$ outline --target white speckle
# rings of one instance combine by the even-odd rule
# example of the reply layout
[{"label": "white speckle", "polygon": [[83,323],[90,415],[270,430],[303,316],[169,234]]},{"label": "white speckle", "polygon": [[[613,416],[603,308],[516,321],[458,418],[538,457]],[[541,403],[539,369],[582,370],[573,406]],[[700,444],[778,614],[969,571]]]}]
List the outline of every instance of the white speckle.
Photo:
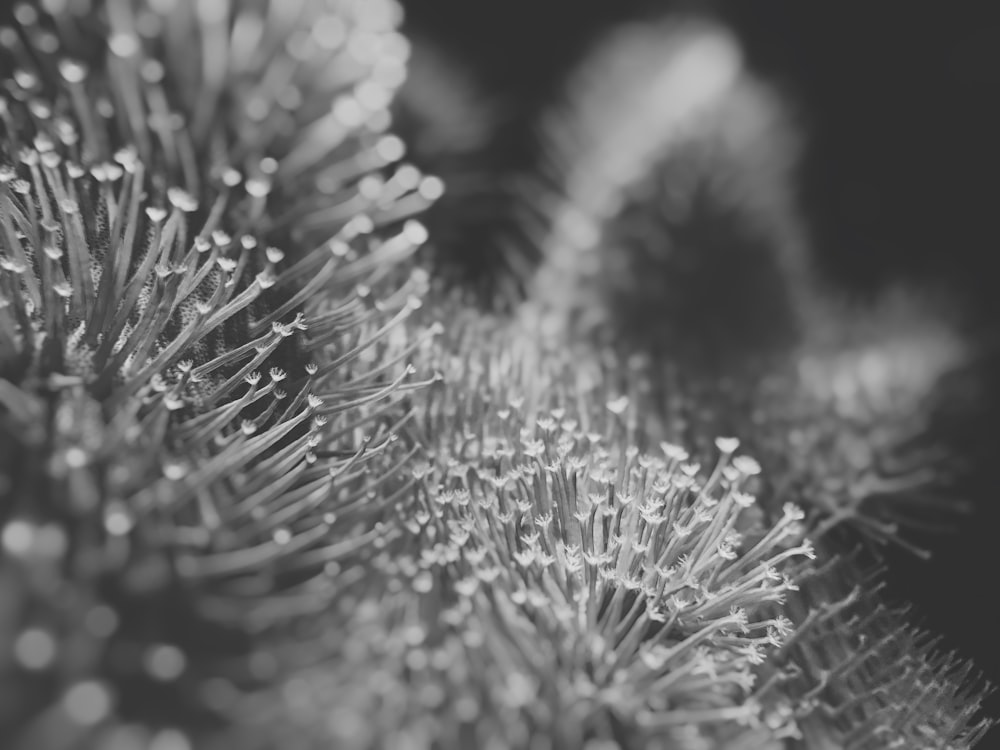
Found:
[{"label": "white speckle", "polygon": [[431,591],[433,587],[433,579],[429,571],[421,571],[413,580],[413,588],[418,593],[427,593]]},{"label": "white speckle", "polygon": [[2,541],[4,549],[13,556],[24,556],[30,551],[35,540],[35,526],[23,520],[14,520],[7,523],[2,534]]},{"label": "white speckle", "polygon": [[59,63],[60,75],[69,83],[79,83],[86,79],[87,69],[83,64],[69,60],[64,60]]},{"label": "white speckle", "polygon": [[105,528],[110,535],[115,536],[123,536],[129,533],[132,529],[134,525],[134,520],[129,512],[122,507],[110,507],[105,514]]},{"label": "white speckle", "polygon": [[140,49],[140,44],[138,39],[135,35],[126,33],[119,33],[111,36],[108,43],[109,47],[113,54],[119,57],[126,58],[136,55]]},{"label": "white speckle", "polygon": [[77,684],[67,691],[63,700],[63,706],[66,712],[75,723],[86,726],[94,725],[106,718],[111,709],[111,697],[106,687],[96,681],[85,681]]},{"label": "white speckle", "polygon": [[364,121],[366,113],[357,100],[351,97],[342,97],[335,102],[332,109],[333,116],[344,125],[351,128],[360,126]]},{"label": "white speckle", "polygon": [[279,528],[273,532],[272,537],[275,544],[282,545],[288,544],[292,538],[292,534],[287,528]]},{"label": "white speckle", "polygon": [[14,644],[14,656],[24,669],[36,671],[45,669],[51,665],[55,658],[56,652],[56,642],[50,633],[42,629],[32,628],[21,633]]},{"label": "white speckle", "polygon": [[716,446],[721,453],[729,455],[735,452],[739,446],[740,442],[738,438],[732,437],[718,437],[715,441]]},{"label": "white speckle", "polygon": [[155,734],[147,747],[147,750],[192,750],[192,744],[186,735],[180,731],[175,729],[164,729]]},{"label": "white speckle", "polygon": [[146,670],[154,679],[164,682],[175,680],[183,673],[187,665],[186,658],[182,651],[175,646],[168,644],[158,644],[149,648],[144,655],[144,665]]}]

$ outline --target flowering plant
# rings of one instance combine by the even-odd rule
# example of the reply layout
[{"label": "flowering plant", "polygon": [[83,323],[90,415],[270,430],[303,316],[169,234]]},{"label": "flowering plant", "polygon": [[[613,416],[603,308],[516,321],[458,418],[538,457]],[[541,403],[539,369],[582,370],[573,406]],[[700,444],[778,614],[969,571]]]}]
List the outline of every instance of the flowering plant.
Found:
[{"label": "flowering plant", "polygon": [[[908,409],[941,367],[935,358],[901,386],[878,361],[820,337],[775,371],[727,361],[744,380],[739,393],[694,356],[686,370],[654,344],[639,358],[607,347],[619,329],[603,298],[623,288],[564,272],[576,256],[600,274],[602,249],[628,243],[614,207],[641,206],[672,188],[639,175],[648,158],[682,179],[702,168],[684,128],[689,108],[718,125],[717,96],[745,114],[765,106],[741,85],[732,46],[715,29],[696,26],[679,35],[664,75],[658,123],[671,138],[634,130],[638,121],[572,104],[549,123],[553,133],[576,132],[587,160],[567,154],[564,196],[545,193],[556,217],[535,261],[506,257],[520,272],[539,261],[543,270],[512,287],[569,290],[487,310],[444,282],[446,253],[423,250],[429,233],[415,218],[443,195],[442,181],[403,161],[407,148],[391,127],[412,50],[393,0],[137,0],[45,0],[16,4],[0,38],[0,525],[0,736],[9,748],[576,748],[970,747],[990,724],[977,716],[979,685],[879,598],[878,582],[847,583],[870,565],[870,546],[853,555],[839,533],[852,525],[867,541],[894,539],[909,511],[864,502],[881,480],[870,475],[877,429]],[[775,405],[789,390],[797,404],[761,424],[737,396]],[[799,300],[789,303],[811,332],[829,318]],[[665,350],[686,353],[692,341],[672,333]],[[690,88],[692,58],[713,75]],[[728,427],[744,434],[757,459],[743,452]],[[685,310],[695,298],[679,287],[672,298]],[[657,259],[672,270],[688,249]]]}]

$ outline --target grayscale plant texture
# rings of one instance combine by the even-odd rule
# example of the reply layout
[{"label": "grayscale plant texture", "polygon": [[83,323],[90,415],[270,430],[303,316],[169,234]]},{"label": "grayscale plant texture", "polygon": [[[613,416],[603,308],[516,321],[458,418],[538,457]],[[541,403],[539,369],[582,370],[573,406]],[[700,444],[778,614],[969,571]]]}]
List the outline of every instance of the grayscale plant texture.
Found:
[{"label": "grayscale plant texture", "polygon": [[0,28],[0,743],[8,750],[800,750],[972,749],[993,723],[979,711],[988,687],[973,665],[949,653],[883,588],[881,567],[887,547],[924,555],[923,534],[970,510],[946,491],[960,463],[927,426],[943,408],[939,383],[974,358],[978,345],[960,326],[959,302],[938,289],[902,287],[865,304],[842,298],[815,268],[796,199],[795,168],[802,132],[782,94],[746,70],[738,38],[708,14],[661,14],[656,20],[615,25],[594,42],[532,126],[541,158],[498,176],[482,157],[504,126],[504,106],[479,90],[445,51],[402,32],[403,10],[391,0],[36,0],[13,4]]}]

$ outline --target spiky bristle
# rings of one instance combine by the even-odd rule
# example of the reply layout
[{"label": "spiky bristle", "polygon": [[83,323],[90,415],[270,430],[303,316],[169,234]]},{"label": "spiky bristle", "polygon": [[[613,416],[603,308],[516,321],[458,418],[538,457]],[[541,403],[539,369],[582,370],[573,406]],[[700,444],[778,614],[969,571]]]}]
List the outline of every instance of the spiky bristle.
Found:
[{"label": "spiky bristle", "polygon": [[[532,285],[539,293],[512,318],[484,316],[414,261],[428,231],[411,217],[442,194],[442,182],[407,164],[389,112],[410,55],[393,0],[47,0],[13,7],[14,26],[0,29],[0,62],[10,71],[0,95],[0,502],[0,739],[15,750],[249,748],[427,749],[763,748],[906,745],[967,748],[989,725],[976,717],[980,684],[876,598],[844,585],[860,568],[848,563],[830,573],[839,551],[829,530],[850,519],[880,538],[894,536],[892,524],[862,510],[866,491],[912,490],[909,465],[896,485],[871,478],[909,423],[902,420],[955,358],[948,333],[919,327],[921,360],[895,331],[880,359],[850,340],[781,350],[778,370],[706,368],[686,350],[720,326],[671,323],[667,347],[619,347],[611,315],[603,350],[544,315],[577,306],[587,276],[548,285],[551,270],[600,256],[598,246],[657,203],[686,175],[723,177],[777,109],[741,72],[738,50],[725,30],[701,21],[624,30],[640,52],[631,68],[615,41],[597,57],[618,110],[591,89],[548,132],[574,138],[549,150],[559,190],[519,182],[515,202],[536,219],[522,234],[537,241],[504,256],[512,299]],[[823,325],[783,222],[764,223],[765,274],[734,279],[752,295],[785,288],[794,325]],[[781,175],[746,216],[785,217]],[[673,311],[697,309],[682,297],[706,277],[702,268],[670,285]],[[692,122],[732,150],[705,160]],[[693,257],[671,244],[662,265],[669,276]],[[743,454],[727,427],[737,427],[763,465]],[[727,114],[751,115],[751,128],[733,134]]]},{"label": "spiky bristle", "polygon": [[216,713],[197,697],[213,679],[257,680],[246,637],[328,607],[345,587],[363,577],[356,567],[393,533],[381,525],[394,494],[369,502],[375,487],[397,485],[395,430],[407,417],[398,397],[414,386],[398,327],[417,306],[427,283],[409,260],[427,233],[409,218],[438,188],[411,166],[391,167],[403,154],[402,143],[387,132],[392,94],[404,77],[407,43],[394,29],[400,15],[395,3],[109,3],[15,7],[16,27],[3,29],[0,51],[13,74],[5,80],[0,183],[2,368],[4,529],[16,664],[4,672],[5,692],[22,680],[27,687],[2,722],[15,747],[59,747],[108,741],[117,717],[158,727],[179,719],[185,706],[206,719]]}]

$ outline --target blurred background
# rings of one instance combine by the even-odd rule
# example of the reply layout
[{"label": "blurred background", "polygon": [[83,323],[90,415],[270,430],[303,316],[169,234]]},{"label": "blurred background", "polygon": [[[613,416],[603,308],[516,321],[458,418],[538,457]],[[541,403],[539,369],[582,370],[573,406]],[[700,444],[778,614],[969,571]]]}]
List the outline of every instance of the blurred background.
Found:
[{"label": "blurred background", "polygon": [[[525,121],[556,94],[565,75],[603,31],[624,20],[705,7],[736,29],[753,69],[790,97],[809,138],[801,185],[818,250],[832,272],[858,286],[872,287],[900,274],[948,274],[969,283],[971,293],[994,305],[989,273],[997,239],[995,216],[1000,158],[996,137],[1000,129],[1000,12],[993,3],[972,1],[949,7],[931,3],[893,2],[800,3],[793,0],[764,0],[703,3],[638,0],[508,0],[502,4],[462,0],[405,0],[409,29],[445,48],[490,95],[500,98]],[[508,159],[524,158],[513,135],[505,145]]]},{"label": "blurred background", "polygon": [[[891,550],[888,555],[893,593],[915,603],[917,619],[944,636],[944,645],[974,659],[995,685],[1000,683],[1000,641],[991,612],[1000,574],[1000,439],[998,388],[972,393],[968,378],[1000,384],[1000,294],[995,255],[999,252],[997,215],[1000,186],[1000,14],[995,3],[836,2],[802,3],[797,0],[757,0],[753,2],[675,3],[628,0],[510,0],[500,3],[461,0],[407,0],[408,27],[418,38],[445,52],[481,98],[499,105],[506,123],[479,155],[499,171],[529,167],[540,158],[530,125],[559,92],[568,73],[601,34],[621,21],[705,8],[732,27],[742,43],[752,70],[786,96],[806,140],[798,187],[812,245],[824,274],[849,296],[867,297],[898,281],[944,281],[965,304],[968,329],[984,342],[982,355],[973,365],[974,373],[958,373],[948,387],[956,399],[973,398],[974,425],[962,425],[953,446],[967,453],[972,468],[955,491],[975,501],[976,513],[966,518],[957,534],[935,538],[930,563]],[[980,747],[1000,746],[1000,733],[995,731]],[[994,695],[988,710],[1000,718],[1000,701]]]}]

